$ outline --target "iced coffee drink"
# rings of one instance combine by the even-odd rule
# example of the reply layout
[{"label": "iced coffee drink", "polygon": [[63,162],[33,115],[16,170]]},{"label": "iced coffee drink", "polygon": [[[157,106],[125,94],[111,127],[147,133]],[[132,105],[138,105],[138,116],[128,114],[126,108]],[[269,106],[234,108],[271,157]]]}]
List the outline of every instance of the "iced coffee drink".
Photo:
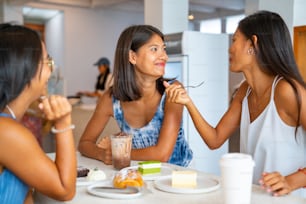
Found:
[{"label": "iced coffee drink", "polygon": [[130,166],[131,157],[130,159],[131,152],[132,140],[132,135],[125,133],[121,133],[123,132],[114,135],[111,135],[112,156],[113,165],[115,169],[119,170],[126,167]]}]

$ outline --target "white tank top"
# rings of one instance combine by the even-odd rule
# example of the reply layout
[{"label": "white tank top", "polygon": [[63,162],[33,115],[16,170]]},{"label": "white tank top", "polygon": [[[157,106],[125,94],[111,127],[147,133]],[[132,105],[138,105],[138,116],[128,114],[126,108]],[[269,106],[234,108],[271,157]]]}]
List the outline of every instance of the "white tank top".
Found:
[{"label": "white tank top", "polygon": [[[300,168],[306,167],[306,132],[302,126],[298,127],[297,133],[295,137],[295,126],[290,126],[284,123],[278,114],[274,101],[274,90],[277,84],[282,78],[276,77],[275,78],[272,85],[272,89],[269,103],[262,113],[252,122],[250,122],[250,118],[248,104],[248,97],[252,89],[249,87],[243,100],[242,107],[240,130],[240,152],[252,155],[255,162],[255,165],[253,179],[253,183],[257,184],[263,172],[271,172],[278,171],[283,175],[287,175],[297,171]],[[306,188],[297,190],[293,193],[306,198]]]}]

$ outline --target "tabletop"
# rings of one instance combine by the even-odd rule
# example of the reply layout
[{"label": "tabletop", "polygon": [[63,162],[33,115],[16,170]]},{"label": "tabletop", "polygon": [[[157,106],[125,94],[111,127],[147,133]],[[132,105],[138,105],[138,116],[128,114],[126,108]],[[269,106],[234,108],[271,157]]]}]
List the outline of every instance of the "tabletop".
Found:
[{"label": "tabletop", "polygon": [[[71,201],[62,202],[51,199],[39,193],[34,193],[34,200],[35,204],[82,204],[86,203],[95,204],[107,203],[120,204],[136,204],[141,203],[152,204],[172,203],[181,204],[185,203],[192,204],[201,204],[205,203],[214,204],[223,204],[221,187],[208,192],[192,194],[165,192],[157,189],[153,180],[146,180],[146,189],[143,194],[135,198],[129,199],[119,199],[107,198],[91,195],[87,190],[88,186],[85,185],[77,186],[76,195]],[[256,185],[252,186],[251,204],[289,204],[306,204],[306,199],[290,195],[279,197],[274,197],[269,194]],[[107,177],[112,177],[116,171],[111,165],[105,165],[103,162],[85,157],[78,153],[77,152],[78,166],[83,166],[92,169],[96,167],[104,171]],[[174,165],[163,163],[163,166],[167,166],[173,170],[187,170],[185,168]],[[206,174],[203,172],[198,172],[199,175],[204,175],[212,179],[219,181],[219,177],[211,174]],[[54,157],[54,152],[47,155],[53,159]],[[132,161],[132,166],[137,164],[137,161]]]}]

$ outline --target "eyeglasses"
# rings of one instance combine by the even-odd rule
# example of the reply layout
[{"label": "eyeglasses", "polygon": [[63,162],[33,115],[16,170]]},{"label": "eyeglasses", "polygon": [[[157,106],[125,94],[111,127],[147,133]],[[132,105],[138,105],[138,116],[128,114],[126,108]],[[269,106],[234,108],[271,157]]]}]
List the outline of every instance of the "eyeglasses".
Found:
[{"label": "eyeglasses", "polygon": [[46,62],[44,59],[43,63],[48,65],[49,69],[50,67],[51,72],[53,72],[55,63],[54,62],[53,58],[49,55],[48,55],[46,59]]}]

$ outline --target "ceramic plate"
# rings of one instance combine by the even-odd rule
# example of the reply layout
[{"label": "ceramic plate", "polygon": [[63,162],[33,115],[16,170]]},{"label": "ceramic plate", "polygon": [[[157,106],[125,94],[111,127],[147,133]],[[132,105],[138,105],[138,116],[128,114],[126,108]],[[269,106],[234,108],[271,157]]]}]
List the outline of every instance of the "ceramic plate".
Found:
[{"label": "ceramic plate", "polygon": [[172,177],[170,176],[162,178],[159,179],[154,181],[154,187],[158,189],[166,192],[184,194],[192,194],[205,193],[210,192],[216,190],[220,187],[220,185],[219,181],[206,176],[200,175],[198,175],[197,178],[197,187],[195,188],[176,188],[172,187],[171,180],[172,182]]},{"label": "ceramic plate", "polygon": [[[164,177],[172,175],[172,170],[173,172],[172,168],[165,166],[162,165],[161,168],[161,172],[156,174],[152,174],[144,175],[142,176],[144,181],[154,180]],[[127,167],[121,170],[121,171],[127,169],[133,169],[137,170],[138,169],[138,165],[136,166]]]},{"label": "ceramic plate", "polygon": [[100,181],[88,181],[86,177],[78,177],[76,182],[76,186],[87,186],[98,182],[102,182]]},{"label": "ceramic plate", "polygon": [[111,182],[105,182],[101,183],[97,183],[89,186],[88,185],[87,192],[93,195],[105,198],[118,199],[131,199],[139,197],[139,196],[143,194],[141,193],[140,189],[133,187],[129,187],[125,189],[121,189],[115,188],[112,187]]},{"label": "ceramic plate", "polygon": [[[87,176],[81,177],[77,177],[76,184],[76,186],[86,186],[99,182],[109,181],[111,178],[111,176],[107,174],[110,174],[108,173],[104,171],[103,171],[105,174],[106,178],[103,180],[91,181],[87,180]],[[91,170],[91,168],[87,168],[82,166],[78,166],[78,171],[81,170],[86,170],[84,169]],[[92,169],[94,169],[93,167]]]}]

